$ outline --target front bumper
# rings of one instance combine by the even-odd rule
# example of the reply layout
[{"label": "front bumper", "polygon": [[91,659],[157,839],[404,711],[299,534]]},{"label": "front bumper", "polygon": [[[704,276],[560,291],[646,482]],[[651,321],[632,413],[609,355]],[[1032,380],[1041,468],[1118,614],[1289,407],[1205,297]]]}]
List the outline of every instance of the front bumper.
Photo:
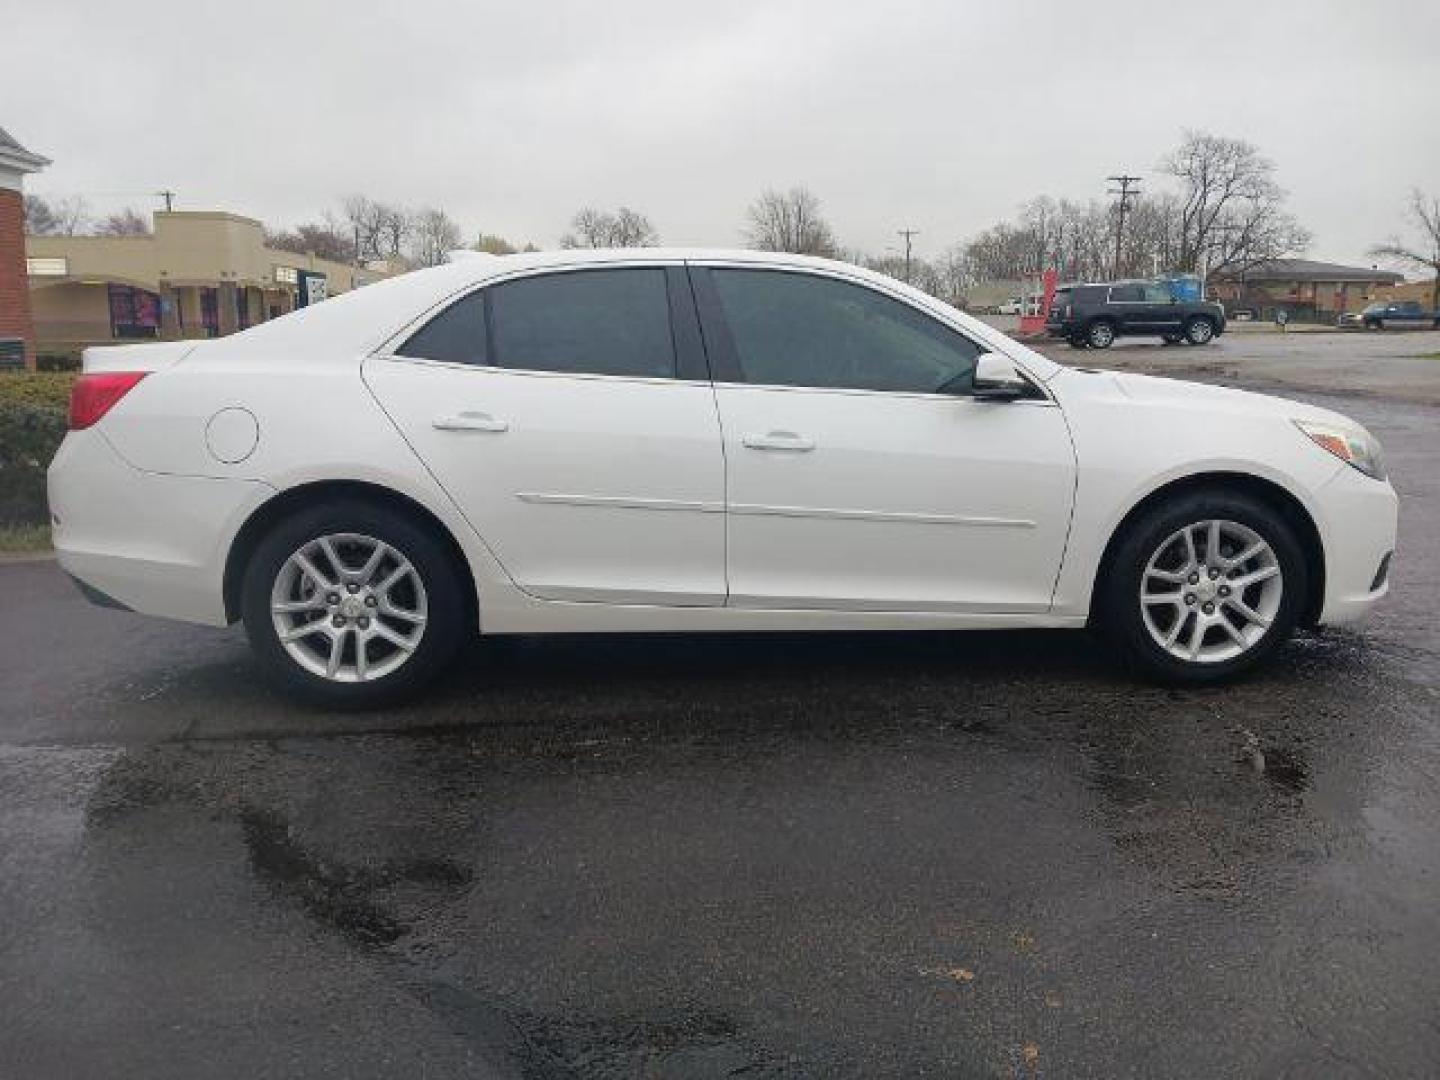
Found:
[{"label": "front bumper", "polygon": [[1346,466],[1316,492],[1323,519],[1320,523],[1325,553],[1325,596],[1318,622],[1323,625],[1341,625],[1362,619],[1389,590],[1389,564],[1395,550],[1398,519],[1398,497],[1388,482],[1377,482]]},{"label": "front bumper", "polygon": [[216,626],[226,625],[223,583],[226,554],[241,525],[275,490],[265,483],[237,479],[170,475],[139,470],[121,458],[98,428],[68,434],[48,471],[48,489],[54,545],[61,567],[82,585],[87,598],[138,612]]}]

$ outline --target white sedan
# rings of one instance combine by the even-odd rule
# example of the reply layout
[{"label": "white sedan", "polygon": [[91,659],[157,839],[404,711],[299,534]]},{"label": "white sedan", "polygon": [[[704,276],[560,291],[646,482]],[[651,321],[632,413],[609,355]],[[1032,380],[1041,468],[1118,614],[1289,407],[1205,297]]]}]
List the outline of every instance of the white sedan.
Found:
[{"label": "white sedan", "polygon": [[467,258],[379,283],[224,339],[88,349],[72,403],[71,429],[49,472],[54,539],[61,564],[96,602],[219,627],[241,620],[267,674],[298,697],[339,707],[390,701],[426,686],[470,633],[935,629],[1102,626],[1141,672],[1171,680],[1214,681],[1247,669],[1275,650],[1296,626],[1354,621],[1385,594],[1398,508],[1375,440],[1349,418],[1308,405],[1211,386],[1060,366],[918,290],[847,264],[757,252],[641,250]]}]

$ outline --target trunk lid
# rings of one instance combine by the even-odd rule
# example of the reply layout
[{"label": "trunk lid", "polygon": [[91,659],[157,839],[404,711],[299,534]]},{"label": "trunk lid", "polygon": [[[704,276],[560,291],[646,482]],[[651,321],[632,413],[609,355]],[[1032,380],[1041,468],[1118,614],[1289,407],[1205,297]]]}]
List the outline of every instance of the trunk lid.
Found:
[{"label": "trunk lid", "polygon": [[112,372],[159,372],[174,366],[203,343],[199,341],[188,340],[169,342],[151,342],[112,346],[86,347],[82,353],[82,372],[87,373]]}]

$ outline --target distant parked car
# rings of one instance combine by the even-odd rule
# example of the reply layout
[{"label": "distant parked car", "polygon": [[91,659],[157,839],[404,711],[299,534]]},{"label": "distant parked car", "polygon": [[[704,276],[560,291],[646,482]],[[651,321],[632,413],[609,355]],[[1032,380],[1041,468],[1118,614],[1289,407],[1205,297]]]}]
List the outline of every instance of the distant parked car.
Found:
[{"label": "distant parked car", "polygon": [[1362,314],[1353,312],[1342,312],[1336,318],[1336,326],[1343,328],[1361,328],[1364,324]]},{"label": "distant parked car", "polygon": [[1074,347],[1107,348],[1120,336],[1159,336],[1168,344],[1185,343],[1193,345],[1205,345],[1225,331],[1226,319],[1223,307],[1212,302],[1177,299],[1165,285],[1156,282],[1122,281],[1109,284],[1090,284],[1067,286],[1056,291],[1046,322],[1048,336],[1066,339]]},{"label": "distant parked car", "polygon": [[1440,327],[1440,317],[1433,311],[1426,310],[1416,301],[1378,302],[1370,305],[1362,311],[1361,318],[1365,328],[1375,330],[1398,329],[1431,329]]}]

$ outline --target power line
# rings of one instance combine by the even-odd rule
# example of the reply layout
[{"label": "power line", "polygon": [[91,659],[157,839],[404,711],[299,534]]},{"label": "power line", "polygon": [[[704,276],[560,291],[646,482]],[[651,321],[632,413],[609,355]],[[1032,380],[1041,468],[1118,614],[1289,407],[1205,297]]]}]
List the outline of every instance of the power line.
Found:
[{"label": "power line", "polygon": [[919,234],[919,230],[911,228],[897,230],[897,234],[903,237],[905,243],[904,260],[904,279],[908,285],[911,278],[912,237]]},{"label": "power line", "polygon": [[1138,187],[1142,177],[1121,174],[1107,177],[1109,181],[1120,184],[1119,188],[1108,188],[1108,194],[1119,196],[1116,230],[1115,247],[1112,276],[1118,278],[1120,273],[1124,221],[1132,198],[1138,198],[1140,193]]}]

